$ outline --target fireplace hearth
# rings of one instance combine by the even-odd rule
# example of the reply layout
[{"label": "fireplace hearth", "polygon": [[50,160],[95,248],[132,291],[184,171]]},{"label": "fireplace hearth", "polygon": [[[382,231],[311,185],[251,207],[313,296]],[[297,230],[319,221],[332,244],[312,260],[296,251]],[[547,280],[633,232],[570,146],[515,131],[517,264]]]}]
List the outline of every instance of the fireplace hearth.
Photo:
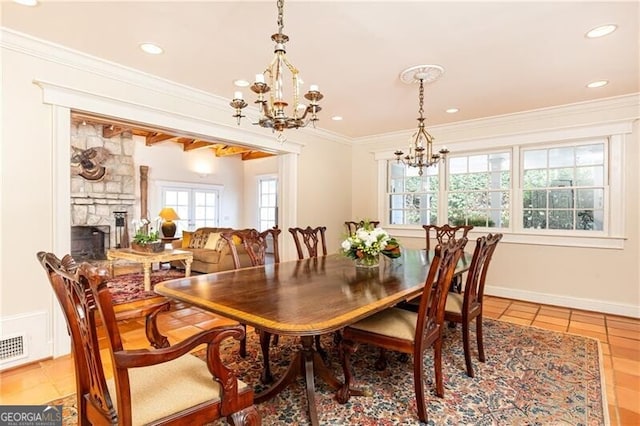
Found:
[{"label": "fireplace hearth", "polygon": [[97,225],[93,226],[71,226],[71,255],[78,261],[106,260],[106,252],[110,247],[110,226],[106,225]]}]

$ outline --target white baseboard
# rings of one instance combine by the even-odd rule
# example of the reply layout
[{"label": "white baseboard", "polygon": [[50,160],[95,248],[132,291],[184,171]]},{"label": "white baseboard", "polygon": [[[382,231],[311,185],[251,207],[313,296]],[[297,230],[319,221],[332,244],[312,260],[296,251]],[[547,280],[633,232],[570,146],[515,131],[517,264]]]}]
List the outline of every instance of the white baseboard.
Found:
[{"label": "white baseboard", "polygon": [[486,285],[484,294],[493,296],[558,306],[604,313],[636,318],[640,318],[640,306],[628,304],[623,304],[591,299],[573,297],[543,293]]}]

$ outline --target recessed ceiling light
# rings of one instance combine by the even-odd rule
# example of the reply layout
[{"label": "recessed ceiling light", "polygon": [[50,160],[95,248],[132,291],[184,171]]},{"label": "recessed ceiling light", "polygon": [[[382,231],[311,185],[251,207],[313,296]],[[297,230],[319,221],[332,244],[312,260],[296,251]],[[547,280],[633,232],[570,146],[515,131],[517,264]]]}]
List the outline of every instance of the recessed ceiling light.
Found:
[{"label": "recessed ceiling light", "polygon": [[140,43],[140,48],[145,52],[149,54],[157,55],[163,53],[163,49],[159,46],[153,43]]},{"label": "recessed ceiling light", "polygon": [[454,107],[455,108],[452,108],[446,109],[446,112],[451,114],[459,112],[459,109]]},{"label": "recessed ceiling light", "polygon": [[607,80],[600,80],[598,81],[594,81],[587,84],[586,87],[591,88],[597,88],[602,87],[608,84],[610,82]]},{"label": "recessed ceiling light", "polygon": [[16,3],[25,6],[34,6],[38,5],[38,0],[14,0],[12,1]]},{"label": "recessed ceiling light", "polygon": [[607,25],[602,25],[594,28],[588,31],[585,36],[588,38],[596,38],[608,35],[615,31],[617,29],[617,25],[613,24],[605,24]]},{"label": "recessed ceiling light", "polygon": [[330,118],[334,121],[342,121],[343,119],[343,117],[341,116],[333,116]]},{"label": "recessed ceiling light", "polygon": [[250,84],[247,80],[239,79],[238,79],[233,82],[236,87],[248,87]]}]

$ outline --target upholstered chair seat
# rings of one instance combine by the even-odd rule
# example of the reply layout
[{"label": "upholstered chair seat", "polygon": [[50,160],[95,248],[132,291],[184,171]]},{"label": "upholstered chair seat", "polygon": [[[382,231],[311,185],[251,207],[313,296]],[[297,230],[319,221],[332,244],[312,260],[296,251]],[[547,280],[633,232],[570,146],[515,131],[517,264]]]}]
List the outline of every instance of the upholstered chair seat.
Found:
[{"label": "upholstered chair seat", "polygon": [[357,322],[349,327],[350,328],[389,337],[410,341],[414,341],[415,337],[418,315],[417,313],[398,308],[391,308]]}]

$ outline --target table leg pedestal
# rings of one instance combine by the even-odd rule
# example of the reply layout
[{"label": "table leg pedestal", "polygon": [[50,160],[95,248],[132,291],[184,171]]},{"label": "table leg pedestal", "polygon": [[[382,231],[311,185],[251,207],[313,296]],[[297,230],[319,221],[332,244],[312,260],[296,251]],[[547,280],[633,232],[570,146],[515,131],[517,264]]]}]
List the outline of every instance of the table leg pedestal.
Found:
[{"label": "table leg pedestal", "polygon": [[369,390],[360,390],[351,388],[350,385],[353,377],[351,371],[350,355],[354,353],[358,349],[358,344],[352,341],[342,339],[340,343],[340,354],[344,377],[344,384],[341,385],[336,392],[336,400],[341,404],[346,404],[351,396],[372,396],[372,392]]},{"label": "table leg pedestal", "polygon": [[[296,353],[295,357],[282,377],[271,387],[259,394],[255,396],[254,400],[257,405],[274,397],[284,389],[299,376],[305,377],[308,409],[311,424],[315,426],[319,424],[318,419],[317,409],[315,405],[315,382],[314,375],[316,375],[333,389],[340,389],[344,386],[335,376],[331,370],[325,364],[321,355],[314,348],[314,336],[301,336],[302,349]],[[349,395],[365,395],[362,391],[351,389]],[[266,338],[264,343],[269,344]]]},{"label": "table leg pedestal", "polygon": [[151,273],[151,269],[152,265],[151,262],[144,262],[143,264],[144,280],[144,287],[145,291],[150,291],[151,289],[151,281],[150,277]]}]

